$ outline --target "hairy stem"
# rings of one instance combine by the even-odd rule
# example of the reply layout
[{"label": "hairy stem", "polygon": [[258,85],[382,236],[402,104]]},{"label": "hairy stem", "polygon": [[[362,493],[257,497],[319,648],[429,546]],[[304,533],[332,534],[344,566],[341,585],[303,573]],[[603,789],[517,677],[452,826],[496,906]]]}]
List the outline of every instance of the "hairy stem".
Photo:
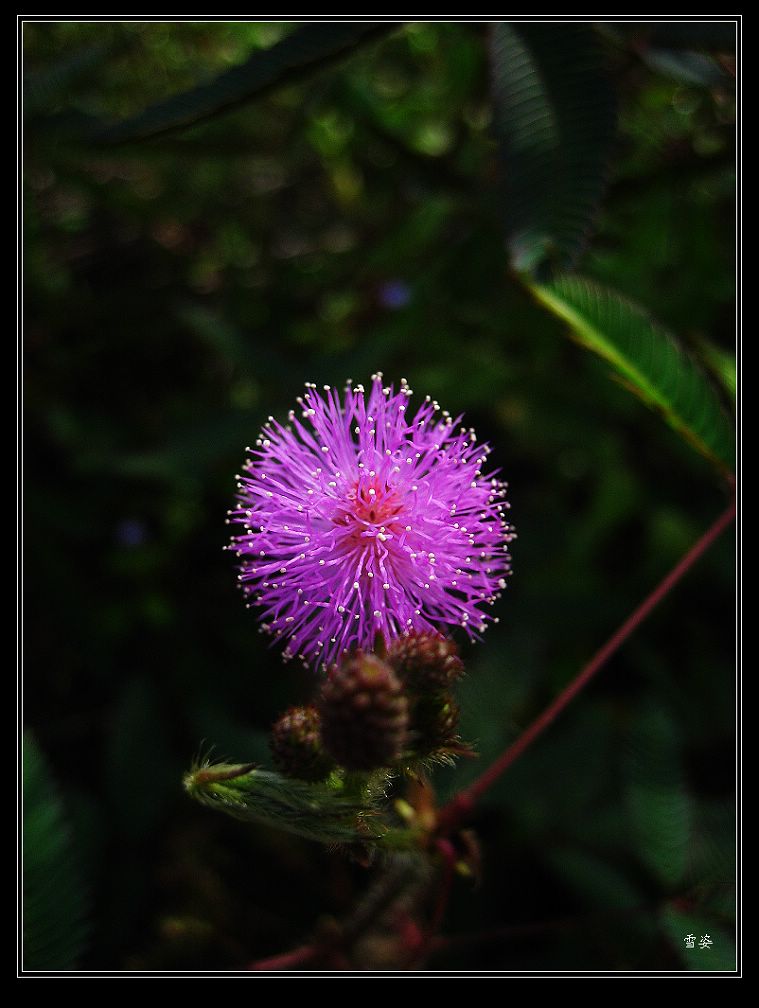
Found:
[{"label": "hairy stem", "polygon": [[729,506],[635,610],[578,674],[556,698],[508,748],[467,788],[454,797],[439,813],[439,831],[444,834],[454,829],[470,814],[481,797],[545,730],[625,642],[656,606],[684,576],[720,535],[731,523],[735,515],[734,499]]}]

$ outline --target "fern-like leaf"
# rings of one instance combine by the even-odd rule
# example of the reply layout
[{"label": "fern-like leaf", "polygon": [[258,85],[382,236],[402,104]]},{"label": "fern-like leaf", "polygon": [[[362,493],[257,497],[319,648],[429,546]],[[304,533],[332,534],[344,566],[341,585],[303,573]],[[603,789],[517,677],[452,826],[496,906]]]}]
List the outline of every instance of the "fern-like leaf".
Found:
[{"label": "fern-like leaf", "polygon": [[384,24],[337,22],[325,22],[301,26],[269,49],[255,52],[247,61],[220,74],[208,82],[154,104],[132,118],[109,126],[91,128],[95,139],[108,144],[146,139],[178,128],[190,126],[260,95],[277,86],[296,81],[347,54],[359,45],[394,29],[396,25]]},{"label": "fern-like leaf", "polygon": [[27,732],[23,740],[23,963],[24,970],[59,970],[73,967],[84,947],[88,930],[85,913],[86,904],[80,879],[72,833],[65,817],[61,798],[44,759],[31,733]]},{"label": "fern-like leaf", "polygon": [[694,447],[724,470],[731,470],[734,452],[734,437],[732,425],[704,372],[672,336],[643,310],[612,290],[579,277],[564,275],[549,284],[531,284],[530,289],[543,305],[568,325],[571,336],[579,343],[605,359],[629,388],[649,405],[659,411],[670,425]]},{"label": "fern-like leaf", "polygon": [[672,887],[683,879],[688,869],[692,829],[692,809],[683,774],[676,726],[663,710],[653,706],[640,712],[631,732],[623,767],[626,780],[626,796],[631,826],[640,858],[664,886]]},{"label": "fern-like leaf", "polygon": [[604,67],[604,56],[597,34],[589,24],[500,24],[493,28],[492,61],[495,108],[495,129],[501,150],[506,223],[511,259],[515,269],[530,271],[546,265],[572,267],[582,249],[604,189],[611,142],[615,131],[615,99]]}]

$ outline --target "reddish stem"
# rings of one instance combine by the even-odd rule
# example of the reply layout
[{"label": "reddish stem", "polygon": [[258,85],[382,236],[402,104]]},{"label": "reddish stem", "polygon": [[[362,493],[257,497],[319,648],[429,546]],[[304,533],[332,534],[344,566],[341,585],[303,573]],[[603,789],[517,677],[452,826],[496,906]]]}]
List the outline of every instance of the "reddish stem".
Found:
[{"label": "reddish stem", "polygon": [[728,507],[639,606],[541,715],[470,786],[462,791],[439,811],[439,831],[445,833],[455,829],[471,812],[479,799],[542,733],[614,654],[657,605],[682,578],[730,524],[735,516],[735,500]]},{"label": "reddish stem", "polygon": [[320,956],[322,950],[312,945],[305,945],[284,953],[254,962],[246,968],[250,971],[270,971],[285,970],[304,965],[311,962]]}]

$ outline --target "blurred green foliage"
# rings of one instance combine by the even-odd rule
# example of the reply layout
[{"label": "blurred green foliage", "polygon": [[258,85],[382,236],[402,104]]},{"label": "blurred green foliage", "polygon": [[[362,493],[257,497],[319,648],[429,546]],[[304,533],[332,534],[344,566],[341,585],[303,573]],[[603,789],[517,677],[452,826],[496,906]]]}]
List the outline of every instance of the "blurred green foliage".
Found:
[{"label": "blurred green foliage", "polygon": [[56,785],[31,733],[25,732],[22,741],[23,803],[23,968],[28,970],[72,968],[85,943],[88,929],[85,892],[73,834]]},{"label": "blurred green foliage", "polygon": [[[361,46],[348,58],[203,122],[153,139],[110,145],[92,138],[91,122],[114,123],[205,82],[289,36],[293,25],[262,23],[35,22],[24,24],[27,124],[25,138],[25,713],[64,793],[91,905],[91,939],[79,964],[97,969],[231,969],[299,943],[321,913],[343,914],[365,887],[367,871],[304,840],[225,820],[190,803],[181,790],[181,770],[212,743],[221,757],[267,763],[266,730],[278,712],[310,695],[309,675],[270,652],[235,590],[223,523],[244,449],[268,414],[283,415],[307,380],[336,384],[380,369],[473,421],[508,480],[518,538],[513,581],[484,644],[464,649],[470,674],[461,687],[465,737],[476,741],[482,759],[442,774],[441,791],[449,795],[493,758],[565,683],[724,506],[725,492],[711,466],[614,380],[605,364],[572,343],[508,267],[499,146],[494,138],[487,25],[412,23]],[[727,534],[617,656],[596,682],[491,792],[476,819],[484,856],[484,885],[456,889],[445,933],[462,936],[431,969],[731,969],[734,886],[734,686],[733,543]],[[581,263],[584,274],[649,308],[711,372],[726,411],[734,394],[734,63],[728,42],[640,26],[600,26],[598,36],[620,116],[595,232]],[[688,930],[714,938],[712,950],[683,948]]]}]

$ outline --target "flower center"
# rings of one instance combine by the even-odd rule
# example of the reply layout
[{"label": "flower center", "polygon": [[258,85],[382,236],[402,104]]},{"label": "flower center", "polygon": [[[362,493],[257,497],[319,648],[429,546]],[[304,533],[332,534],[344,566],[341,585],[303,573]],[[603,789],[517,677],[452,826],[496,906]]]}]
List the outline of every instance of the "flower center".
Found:
[{"label": "flower center", "polygon": [[342,543],[349,548],[368,545],[367,540],[376,539],[383,541],[390,538],[395,534],[394,525],[398,522],[403,510],[403,502],[399,493],[376,476],[357,480],[347,495],[346,502],[338,507],[332,517],[334,525],[345,526],[346,533]]}]

